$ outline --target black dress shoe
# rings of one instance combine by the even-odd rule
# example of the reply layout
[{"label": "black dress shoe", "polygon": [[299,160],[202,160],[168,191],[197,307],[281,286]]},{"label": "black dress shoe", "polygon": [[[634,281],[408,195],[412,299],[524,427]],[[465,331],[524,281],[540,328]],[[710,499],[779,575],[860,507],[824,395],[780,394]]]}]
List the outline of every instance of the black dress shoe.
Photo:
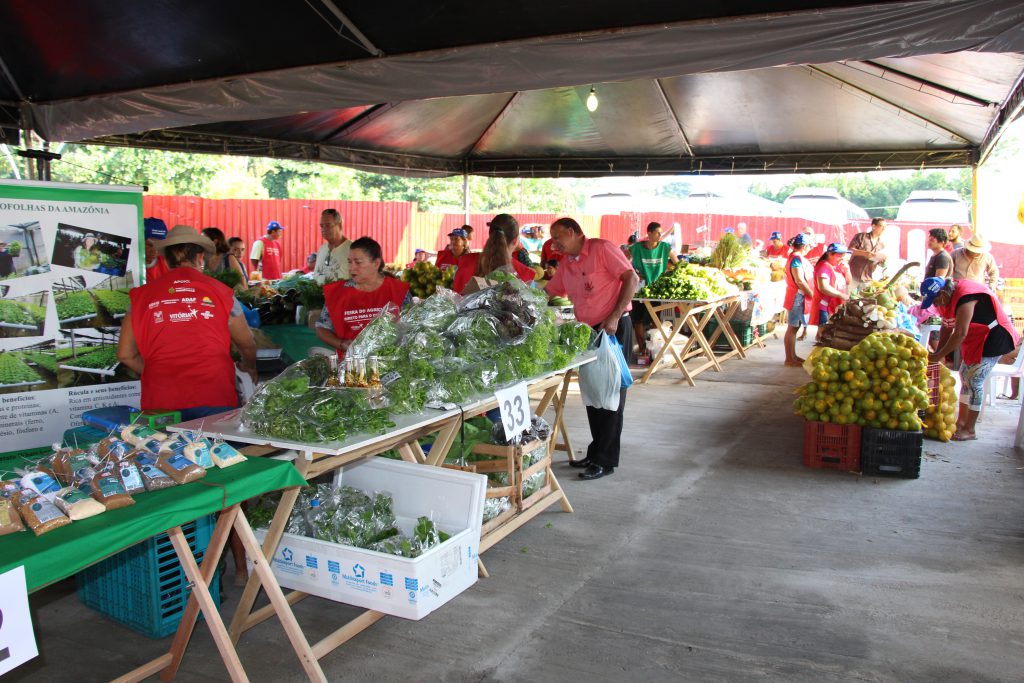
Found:
[{"label": "black dress shoe", "polygon": [[583,472],[579,473],[578,477],[583,480],[592,480],[601,478],[610,475],[614,473],[614,467],[602,467],[591,463]]},{"label": "black dress shoe", "polygon": [[585,458],[578,460],[570,460],[569,463],[570,466],[576,468],[582,468],[589,467],[592,463],[589,458]]}]

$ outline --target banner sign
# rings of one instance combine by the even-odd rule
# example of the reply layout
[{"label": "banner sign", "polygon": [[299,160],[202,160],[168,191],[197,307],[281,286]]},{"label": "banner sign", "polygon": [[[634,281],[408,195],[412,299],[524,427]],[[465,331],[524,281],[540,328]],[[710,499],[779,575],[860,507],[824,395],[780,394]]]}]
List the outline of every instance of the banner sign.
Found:
[{"label": "banner sign", "polygon": [[142,199],[140,188],[0,180],[0,438],[5,456],[36,450],[61,441],[64,430],[79,425],[82,411],[105,405],[138,405],[140,386],[134,374],[116,361],[120,325],[128,309],[128,289],[141,283],[143,244],[141,237]]}]

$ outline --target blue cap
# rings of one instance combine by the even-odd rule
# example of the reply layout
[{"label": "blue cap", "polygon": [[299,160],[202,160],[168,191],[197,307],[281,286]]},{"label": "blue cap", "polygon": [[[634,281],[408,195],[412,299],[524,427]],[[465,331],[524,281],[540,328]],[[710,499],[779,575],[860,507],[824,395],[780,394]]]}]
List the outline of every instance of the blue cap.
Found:
[{"label": "blue cap", "polygon": [[851,253],[842,243],[834,242],[829,244],[825,251],[828,253],[835,253],[842,254]]},{"label": "blue cap", "polygon": [[145,239],[151,239],[162,240],[166,238],[168,231],[166,224],[162,219],[152,217],[144,218],[144,229]]},{"label": "blue cap", "polygon": [[791,238],[788,242],[789,246],[796,248],[804,246],[808,244],[808,239],[805,233],[799,233]]},{"label": "blue cap", "polygon": [[782,236],[781,232],[777,231],[773,231],[770,235],[769,240],[780,240],[781,242]]},{"label": "blue cap", "polygon": [[455,237],[468,238],[468,234],[465,230],[461,228],[457,228],[448,234],[448,237]]},{"label": "blue cap", "polygon": [[731,227],[728,227],[724,228],[723,233],[734,234],[735,232],[735,228]]},{"label": "blue cap", "polygon": [[267,226],[266,231],[268,233],[274,230],[282,230],[285,228],[279,222],[275,221],[270,221]]},{"label": "blue cap", "polygon": [[923,297],[921,305],[922,310],[930,307],[939,293],[947,286],[948,279],[940,277],[931,277],[925,279],[921,285],[920,291]]}]

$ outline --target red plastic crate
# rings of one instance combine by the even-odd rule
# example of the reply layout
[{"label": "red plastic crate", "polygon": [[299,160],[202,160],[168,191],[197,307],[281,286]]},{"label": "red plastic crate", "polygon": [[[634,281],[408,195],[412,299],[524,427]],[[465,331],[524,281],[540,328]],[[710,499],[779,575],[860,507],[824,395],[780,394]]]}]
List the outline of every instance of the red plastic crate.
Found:
[{"label": "red plastic crate", "polygon": [[927,387],[929,398],[929,405],[934,406],[938,406],[940,402],[940,387],[941,375],[939,363],[932,363],[927,365]]},{"label": "red plastic crate", "polygon": [[862,428],[858,425],[841,425],[829,423],[806,421],[805,426],[804,451],[803,462],[806,467],[835,469],[846,471],[858,471],[860,467]]}]

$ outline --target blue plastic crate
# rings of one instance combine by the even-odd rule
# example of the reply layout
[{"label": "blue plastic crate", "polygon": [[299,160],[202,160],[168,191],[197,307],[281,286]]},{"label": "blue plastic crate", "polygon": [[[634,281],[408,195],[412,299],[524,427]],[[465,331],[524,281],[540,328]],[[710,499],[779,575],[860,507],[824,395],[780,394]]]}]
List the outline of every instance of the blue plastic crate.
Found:
[{"label": "blue plastic crate", "polygon": [[[160,534],[84,570],[77,575],[78,597],[85,605],[136,631],[152,638],[161,638],[172,634],[176,631],[189,596],[188,581],[167,534]],[[215,522],[215,517],[211,515],[181,526],[197,564],[201,562],[211,538]],[[218,569],[209,590],[215,602],[220,602],[219,573]]]},{"label": "blue plastic crate", "polygon": [[63,433],[62,445],[68,447],[86,449],[90,446],[97,443],[105,438],[109,435],[109,431],[103,431],[87,425],[69,429]]}]

